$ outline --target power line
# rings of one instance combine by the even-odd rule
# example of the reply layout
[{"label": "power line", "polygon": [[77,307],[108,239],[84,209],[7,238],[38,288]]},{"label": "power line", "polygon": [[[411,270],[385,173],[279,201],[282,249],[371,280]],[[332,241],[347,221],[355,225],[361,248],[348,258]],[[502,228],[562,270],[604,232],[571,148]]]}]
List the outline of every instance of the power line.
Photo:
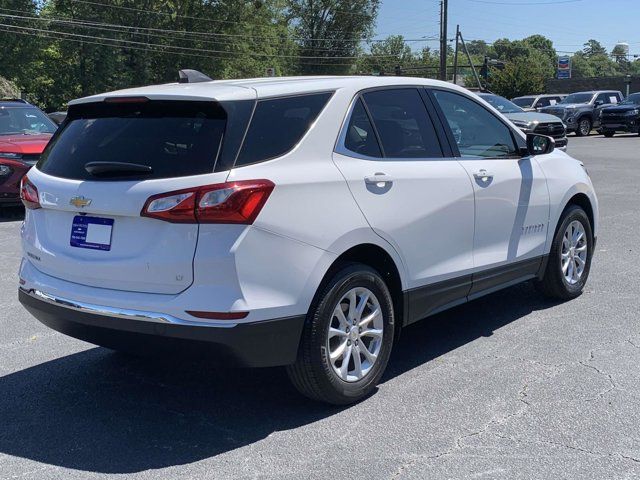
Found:
[{"label": "power line", "polygon": [[[152,37],[169,41],[189,41],[210,42],[230,46],[244,46],[233,39],[224,38],[220,39],[213,38],[191,37],[192,32],[184,31],[171,31],[176,34],[183,35],[184,38],[178,38],[174,35],[161,34],[153,32],[145,32],[135,31],[139,28],[130,26],[96,23],[62,19],[33,17],[1,14],[0,12],[0,18],[6,18],[21,21],[29,21],[34,20],[76,28],[103,31],[134,36],[141,36]],[[330,51],[335,52],[337,48],[331,48],[317,47],[313,50],[320,51]]]},{"label": "power line", "polygon": [[534,6],[553,5],[558,4],[577,3],[585,0],[553,0],[546,2],[537,2],[533,1],[517,3],[499,1],[485,0],[468,0],[475,3],[488,4],[500,5],[519,6]]},{"label": "power line", "polygon": [[[97,26],[119,28],[133,30],[141,30],[155,32],[184,34],[199,37],[224,37],[258,39],[271,39],[282,40],[281,36],[222,33],[180,30],[116,24],[97,22],[79,18],[73,18],[67,19],[58,17],[23,15],[16,15],[0,14],[3,17],[9,17],[19,19],[26,19],[40,21],[48,21],[57,23],[80,24],[90,26]],[[338,43],[374,43],[385,42],[387,39],[370,39],[366,38],[350,39],[312,38],[293,37],[286,38],[293,41],[310,41]],[[403,39],[404,42],[423,42],[436,37],[431,35],[431,37]],[[24,14],[30,13],[21,10],[1,8],[0,6],[0,11],[5,11]],[[401,34],[389,34],[389,36],[400,35]],[[327,50],[335,50],[333,47]],[[320,47],[314,47],[315,50]]]},{"label": "power line", "polygon": [[[72,2],[93,5],[103,7],[123,10],[162,16],[168,16],[174,18],[179,18],[192,20],[205,21],[211,23],[220,23],[236,25],[239,23],[238,21],[213,19],[184,15],[180,15],[168,12],[159,12],[146,9],[116,5],[112,5],[88,0],[71,0]],[[332,13],[334,15],[339,14],[365,16],[372,16],[372,15],[360,12],[353,12],[337,11]]]},{"label": "power line", "polygon": [[[85,44],[97,45],[120,49],[125,48],[130,50],[134,50],[165,54],[169,53],[178,54],[185,56],[209,59],[229,60],[234,57],[221,57],[213,55],[208,55],[186,52],[168,52],[162,49],[145,47],[117,45],[112,43],[107,43],[90,40],[60,37],[50,34],[48,30],[43,30],[39,33],[12,30],[8,30],[7,27],[12,28],[10,26],[0,23],[0,32],[43,38],[49,38],[54,40],[71,42]],[[335,66],[352,66],[353,63],[331,63],[324,62],[320,63],[306,62],[301,62],[302,65]],[[321,57],[326,60],[330,60],[337,57]],[[161,45],[147,44],[151,47],[157,46],[164,47]]]},{"label": "power line", "polygon": [[[128,49],[128,45],[159,47],[165,49],[173,49],[181,51],[172,53],[190,52],[234,55],[238,53],[233,51],[212,49],[195,48],[172,45],[168,45],[107,37],[103,37],[51,30],[0,23],[5,28],[34,32],[55,34],[83,39],[106,41],[122,43],[127,45],[119,45]],[[244,54],[251,56],[274,58],[286,58],[307,60],[355,60],[361,58],[361,56],[316,56],[294,55],[273,54],[253,52],[244,52]],[[368,55],[368,58],[395,58],[395,55]],[[231,57],[219,57],[222,58],[233,58]]]}]

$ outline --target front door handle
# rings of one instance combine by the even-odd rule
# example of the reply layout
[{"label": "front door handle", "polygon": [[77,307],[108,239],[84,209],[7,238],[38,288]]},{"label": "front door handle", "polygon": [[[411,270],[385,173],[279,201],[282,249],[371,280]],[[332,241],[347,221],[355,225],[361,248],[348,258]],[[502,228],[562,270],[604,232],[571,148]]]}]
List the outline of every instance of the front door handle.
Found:
[{"label": "front door handle", "polygon": [[366,184],[374,185],[391,183],[393,182],[393,178],[381,172],[378,172],[373,175],[364,178]]},{"label": "front door handle", "polygon": [[473,174],[476,179],[487,182],[486,181],[494,178],[493,174],[484,169],[482,169],[477,172]]}]

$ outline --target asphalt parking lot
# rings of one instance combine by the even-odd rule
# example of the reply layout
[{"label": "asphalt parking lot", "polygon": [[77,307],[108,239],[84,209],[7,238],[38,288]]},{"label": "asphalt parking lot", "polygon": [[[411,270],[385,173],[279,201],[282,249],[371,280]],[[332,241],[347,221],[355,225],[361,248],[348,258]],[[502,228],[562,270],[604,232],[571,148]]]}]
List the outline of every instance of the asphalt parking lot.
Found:
[{"label": "asphalt parking lot", "polygon": [[238,478],[578,479],[623,479],[640,477],[640,277],[638,267],[640,228],[640,137],[620,135],[608,140],[600,136],[570,138],[569,153],[585,162],[594,181],[601,204],[601,230],[587,291],[575,301],[559,304],[546,301],[527,283],[433,317],[405,330],[377,393],[351,408],[334,408],[308,402],[295,392],[281,369],[230,371],[185,365],[178,357],[160,361],[134,359],[63,336],[44,327],[23,310],[16,298],[21,213],[18,208],[2,215],[0,227],[0,478],[60,479],[127,478]]}]

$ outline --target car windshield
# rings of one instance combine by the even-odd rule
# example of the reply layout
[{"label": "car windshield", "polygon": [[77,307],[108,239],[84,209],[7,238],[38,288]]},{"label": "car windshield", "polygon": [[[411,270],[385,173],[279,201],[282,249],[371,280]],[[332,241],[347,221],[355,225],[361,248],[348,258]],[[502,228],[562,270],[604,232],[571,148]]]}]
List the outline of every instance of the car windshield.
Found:
[{"label": "car windshield", "polygon": [[637,93],[629,95],[622,103],[621,101],[621,105],[640,105],[640,93]]},{"label": "car windshield", "polygon": [[57,126],[45,114],[36,108],[32,107],[15,107],[0,107],[0,135],[22,134],[27,135],[33,134],[52,133],[56,132]]},{"label": "car windshield", "polygon": [[575,93],[569,95],[563,99],[560,103],[565,104],[583,104],[589,103],[594,96],[594,94],[590,93]]},{"label": "car windshield", "polygon": [[531,107],[536,97],[517,97],[519,98],[515,98],[511,101],[519,107],[526,108]]},{"label": "car windshield", "polygon": [[502,113],[518,113],[523,112],[522,108],[510,101],[503,97],[497,95],[483,94],[481,97],[495,108]]}]

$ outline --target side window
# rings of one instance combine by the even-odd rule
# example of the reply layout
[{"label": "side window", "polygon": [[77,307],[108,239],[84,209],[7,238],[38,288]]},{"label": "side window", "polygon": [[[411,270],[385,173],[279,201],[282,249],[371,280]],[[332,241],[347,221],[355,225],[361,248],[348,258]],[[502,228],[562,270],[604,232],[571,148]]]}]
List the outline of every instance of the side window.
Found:
[{"label": "side window", "polygon": [[518,156],[518,150],[509,128],[490,112],[480,105],[464,95],[442,90],[433,90],[433,93],[445,116],[462,157],[503,158]]},{"label": "side window", "polygon": [[602,102],[602,104],[607,104],[614,103],[611,99],[612,95],[615,99],[615,95],[607,93],[602,93],[597,96],[596,101],[597,102]]},{"label": "side window", "polygon": [[381,142],[384,156],[390,158],[442,158],[443,154],[435,130],[423,101],[417,89],[408,88],[389,89],[370,92],[363,95]]},{"label": "side window", "polygon": [[537,108],[545,107],[551,105],[551,102],[549,98],[547,97],[543,97],[539,99],[536,105],[536,109]]},{"label": "side window", "polygon": [[345,138],[345,148],[355,153],[372,157],[382,157],[380,149],[374,130],[361,99],[358,99],[353,109]]},{"label": "side window", "polygon": [[328,101],[332,94],[328,93],[261,100],[257,103],[247,134],[235,165],[237,167],[271,159],[283,155],[293,148],[302,138]]}]

